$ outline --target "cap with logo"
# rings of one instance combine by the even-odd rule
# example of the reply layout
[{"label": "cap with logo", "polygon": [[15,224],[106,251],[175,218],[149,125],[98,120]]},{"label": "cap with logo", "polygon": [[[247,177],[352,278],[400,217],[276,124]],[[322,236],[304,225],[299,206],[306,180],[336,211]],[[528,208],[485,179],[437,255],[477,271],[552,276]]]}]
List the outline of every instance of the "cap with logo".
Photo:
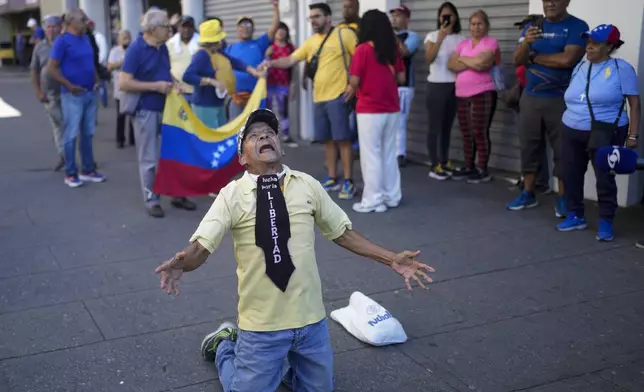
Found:
[{"label": "cap with logo", "polygon": [[243,150],[243,143],[248,131],[253,124],[261,122],[265,123],[271,127],[275,132],[277,134],[279,134],[280,127],[279,126],[279,120],[275,113],[268,109],[262,109],[264,108],[255,110],[251,113],[245,124],[240,130],[238,134],[238,155],[242,156]]},{"label": "cap with logo", "polygon": [[405,5],[401,5],[391,10],[390,9],[390,14],[393,13],[400,13],[404,15],[408,18],[410,18],[411,14],[411,13],[410,9],[406,6]]},{"label": "cap with logo", "polygon": [[601,24],[596,27],[590,31],[582,33],[582,38],[589,38],[593,41],[600,43],[607,43],[618,47],[625,43],[620,39],[621,35],[619,30],[616,26],[609,24]]}]

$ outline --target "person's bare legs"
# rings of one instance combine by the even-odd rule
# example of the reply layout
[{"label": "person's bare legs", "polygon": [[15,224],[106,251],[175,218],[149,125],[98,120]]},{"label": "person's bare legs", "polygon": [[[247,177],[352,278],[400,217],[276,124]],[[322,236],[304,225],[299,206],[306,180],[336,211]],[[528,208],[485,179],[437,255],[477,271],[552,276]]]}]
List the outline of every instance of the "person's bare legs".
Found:
[{"label": "person's bare legs", "polygon": [[340,141],[338,143],[340,152],[340,156],[342,168],[344,179],[352,179],[353,159],[353,145],[351,141]]},{"label": "person's bare legs", "polygon": [[325,165],[327,169],[328,175],[330,178],[337,179],[337,170],[338,152],[335,141],[330,140],[330,141],[325,142]]}]

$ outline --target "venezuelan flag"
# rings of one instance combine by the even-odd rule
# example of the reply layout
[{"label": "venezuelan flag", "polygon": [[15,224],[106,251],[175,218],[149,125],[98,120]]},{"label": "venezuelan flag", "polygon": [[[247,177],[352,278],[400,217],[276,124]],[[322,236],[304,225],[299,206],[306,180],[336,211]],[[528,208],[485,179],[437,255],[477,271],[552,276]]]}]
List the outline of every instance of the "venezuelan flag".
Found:
[{"label": "venezuelan flag", "polygon": [[219,192],[231,179],[244,170],[238,161],[237,152],[237,140],[239,131],[253,111],[266,106],[267,87],[265,78],[260,78],[242,114],[220,128],[214,129],[206,127],[192,111],[188,102],[178,93],[174,92],[167,97],[162,120],[162,142],[153,191],[158,194],[176,197],[196,196]]}]

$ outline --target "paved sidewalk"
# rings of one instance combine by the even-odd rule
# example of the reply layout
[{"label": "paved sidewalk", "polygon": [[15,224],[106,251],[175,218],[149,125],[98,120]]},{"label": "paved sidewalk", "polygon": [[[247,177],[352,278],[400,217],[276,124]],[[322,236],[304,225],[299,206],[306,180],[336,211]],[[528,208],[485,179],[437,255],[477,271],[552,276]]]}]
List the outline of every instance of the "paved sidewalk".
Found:
[{"label": "paved sidewalk", "polygon": [[[577,392],[641,391],[644,384],[644,252],[633,247],[634,241],[644,237],[644,211],[638,207],[620,212],[616,229],[618,240],[611,244],[597,243],[593,232],[557,233],[551,197],[542,199],[546,205],[531,211],[512,213],[504,210],[504,203],[514,195],[505,181],[482,185],[426,180],[426,168],[411,166],[403,170],[405,200],[400,208],[384,214],[359,215],[350,210],[351,202],[339,202],[349,213],[357,230],[392,249],[421,249],[421,259],[436,268],[436,283],[427,291],[405,292],[403,282],[387,268],[351,254],[319,237],[318,261],[329,311],[345,305],[351,292],[359,290],[385,305],[402,323],[411,340],[400,346],[380,348],[366,347],[330,321],[332,339],[336,352],[336,390],[350,392],[484,391]],[[63,185],[62,175],[50,171],[55,161],[49,124],[25,77],[0,77],[0,96],[23,113],[22,118],[0,119],[0,380],[1,392],[94,392],[221,391],[213,365],[201,362],[199,348],[202,337],[225,319],[234,319],[236,312],[236,280],[231,238],[227,239],[204,267],[186,275],[181,297],[169,297],[160,291],[153,268],[183,247],[212,200],[200,197],[198,212],[174,211],[166,200],[167,216],[163,221],[150,218],[143,211],[133,148],[116,150],[114,138],[114,106],[101,110],[99,131],[96,138],[97,160],[109,181],[72,190]],[[322,152],[318,146],[288,149],[287,164],[317,176],[323,175]]]}]

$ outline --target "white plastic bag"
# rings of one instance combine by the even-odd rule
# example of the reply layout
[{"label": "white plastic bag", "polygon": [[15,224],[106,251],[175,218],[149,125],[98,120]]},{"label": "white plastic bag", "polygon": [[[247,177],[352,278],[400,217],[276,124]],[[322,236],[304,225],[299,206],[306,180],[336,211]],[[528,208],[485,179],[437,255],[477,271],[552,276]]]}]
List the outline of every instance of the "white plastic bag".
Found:
[{"label": "white plastic bag", "polygon": [[351,296],[349,302],[349,306],[331,312],[330,317],[341,325],[352,335],[363,342],[376,346],[382,346],[407,342],[407,336],[401,324],[392,314],[379,304],[363,294],[359,292],[354,292]]}]

